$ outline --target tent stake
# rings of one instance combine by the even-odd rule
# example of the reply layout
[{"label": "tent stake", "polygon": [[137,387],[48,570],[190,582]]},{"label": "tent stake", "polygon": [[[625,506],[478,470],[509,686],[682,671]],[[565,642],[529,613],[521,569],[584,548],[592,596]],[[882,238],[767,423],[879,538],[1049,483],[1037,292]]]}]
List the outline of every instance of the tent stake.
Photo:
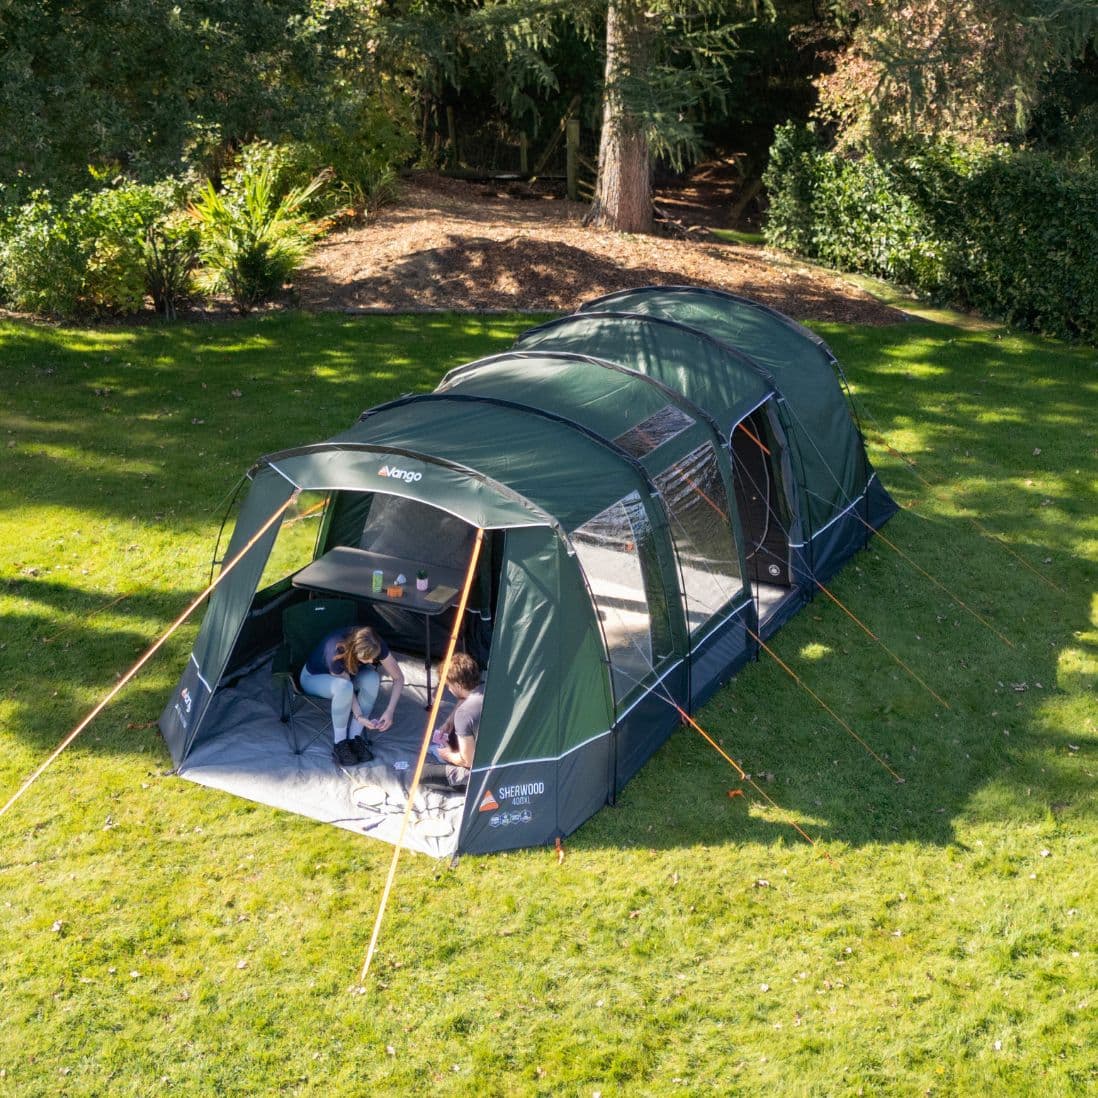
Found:
[{"label": "tent stake", "polygon": [[484,529],[478,528],[470,556],[469,564],[447,648],[439,673],[439,682],[430,712],[428,716],[399,831],[375,922],[359,978],[359,989],[364,984],[375,952],[387,904],[392,887],[415,796],[418,788],[442,698],[447,677],[456,646],[484,537]]}]

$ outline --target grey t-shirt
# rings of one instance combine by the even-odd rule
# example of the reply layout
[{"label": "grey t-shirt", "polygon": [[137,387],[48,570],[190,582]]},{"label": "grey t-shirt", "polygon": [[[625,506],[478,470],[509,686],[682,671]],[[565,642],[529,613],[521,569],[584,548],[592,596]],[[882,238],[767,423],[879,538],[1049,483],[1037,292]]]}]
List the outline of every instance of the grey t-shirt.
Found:
[{"label": "grey t-shirt", "polygon": [[[474,741],[479,729],[484,699],[483,686],[478,686],[463,700],[458,705],[453,712],[452,716],[454,731],[459,740],[463,737],[472,737]],[[465,785],[468,781],[470,773],[469,768],[449,764],[447,768],[447,780],[452,786]],[[459,741],[458,750],[462,746]]]}]

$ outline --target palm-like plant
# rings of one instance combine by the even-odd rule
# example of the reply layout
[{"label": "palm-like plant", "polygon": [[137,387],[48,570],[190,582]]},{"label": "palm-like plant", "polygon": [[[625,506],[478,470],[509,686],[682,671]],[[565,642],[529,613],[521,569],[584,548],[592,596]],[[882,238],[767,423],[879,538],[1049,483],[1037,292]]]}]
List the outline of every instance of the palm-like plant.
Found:
[{"label": "palm-like plant", "polygon": [[278,195],[271,166],[264,164],[242,174],[229,189],[219,192],[208,181],[192,208],[201,226],[201,257],[209,290],[227,293],[242,313],[272,296],[302,263],[313,241],[304,207],[310,198],[327,182],[327,175],[319,175],[307,184]]}]

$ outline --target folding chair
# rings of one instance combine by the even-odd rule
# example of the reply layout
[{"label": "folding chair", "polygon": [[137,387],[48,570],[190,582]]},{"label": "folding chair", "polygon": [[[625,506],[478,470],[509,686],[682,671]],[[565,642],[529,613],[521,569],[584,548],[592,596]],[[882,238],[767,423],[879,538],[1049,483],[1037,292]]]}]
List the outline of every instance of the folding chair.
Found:
[{"label": "folding chair", "polygon": [[300,687],[300,673],[310,653],[328,634],[338,629],[352,627],[357,621],[357,608],[354,602],[342,599],[315,599],[290,605],[282,615],[283,643],[276,652],[272,666],[272,679],[281,683],[281,721],[289,724],[291,739],[296,754],[301,754],[309,744],[299,746],[294,717],[295,711],[302,701],[313,706],[327,717],[330,713],[331,699],[311,696]]}]

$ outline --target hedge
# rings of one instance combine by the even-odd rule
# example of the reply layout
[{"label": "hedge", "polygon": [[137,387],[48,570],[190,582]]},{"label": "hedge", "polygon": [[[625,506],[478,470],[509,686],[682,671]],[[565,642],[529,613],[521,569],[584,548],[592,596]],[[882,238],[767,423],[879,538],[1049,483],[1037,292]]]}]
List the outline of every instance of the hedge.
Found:
[{"label": "hedge", "polygon": [[765,233],[769,243],[835,267],[884,277],[940,302],[977,310],[1015,326],[1098,343],[1098,171],[1065,163],[1043,153],[997,149],[980,153],[933,145],[914,146],[886,161],[867,155],[852,160],[822,149],[811,128],[790,126],[778,129],[764,179],[771,201]]}]

